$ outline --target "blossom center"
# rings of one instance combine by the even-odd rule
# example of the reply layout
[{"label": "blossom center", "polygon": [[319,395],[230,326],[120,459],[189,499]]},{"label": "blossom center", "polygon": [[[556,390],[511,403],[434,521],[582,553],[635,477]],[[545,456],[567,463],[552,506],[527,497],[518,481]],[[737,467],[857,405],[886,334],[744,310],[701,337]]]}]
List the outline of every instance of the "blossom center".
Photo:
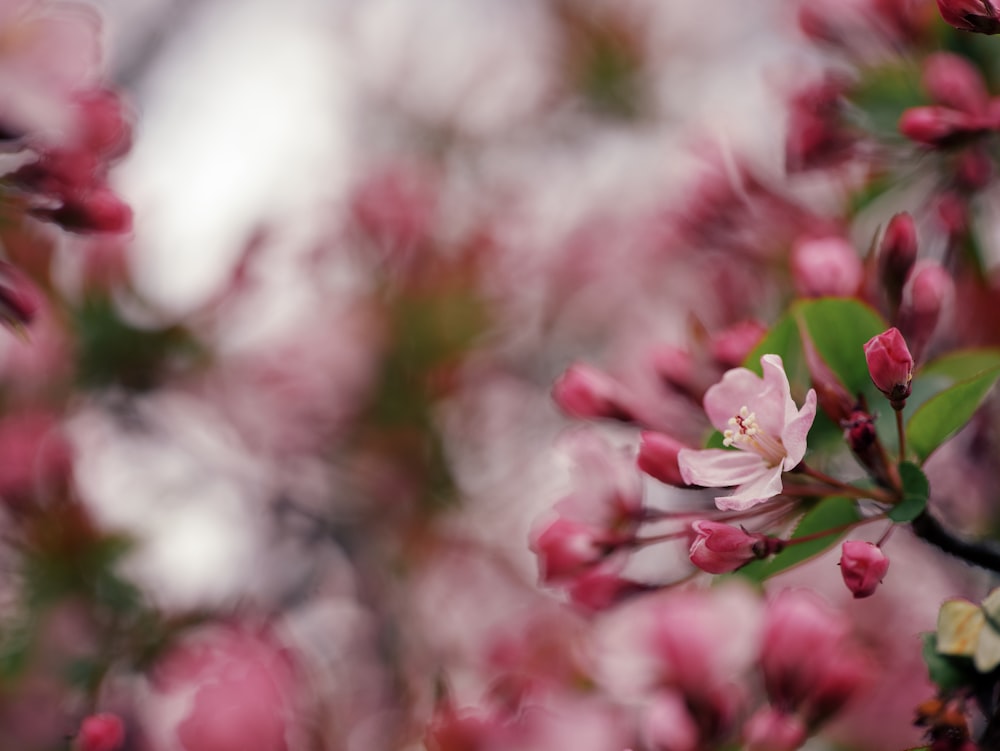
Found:
[{"label": "blossom center", "polygon": [[738,414],[728,420],[728,425],[733,426],[723,432],[723,445],[727,447],[731,446],[756,453],[764,459],[769,466],[775,466],[783,461],[787,454],[780,438],[776,438],[770,435],[760,427],[755,414],[744,404],[740,409]]}]

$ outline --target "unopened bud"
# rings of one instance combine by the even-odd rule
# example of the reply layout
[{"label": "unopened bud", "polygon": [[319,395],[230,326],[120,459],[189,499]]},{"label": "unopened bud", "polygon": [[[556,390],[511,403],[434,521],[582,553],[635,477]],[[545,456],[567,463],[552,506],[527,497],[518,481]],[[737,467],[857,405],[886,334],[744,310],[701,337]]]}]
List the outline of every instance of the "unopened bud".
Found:
[{"label": "unopened bud", "polygon": [[731,572],[756,559],[761,559],[778,552],[784,547],[784,541],[757,533],[750,533],[741,528],[718,522],[699,520],[690,525],[696,536],[691,545],[689,555],[692,562],[699,568],[709,573],[718,574]]},{"label": "unopened bud", "polygon": [[585,364],[577,363],[570,366],[555,383],[552,390],[552,398],[567,416],[583,419],[603,418],[628,419],[630,414],[621,405],[619,384],[607,374]]},{"label": "unopened bud", "polygon": [[872,595],[884,577],[889,567],[889,560],[880,547],[873,543],[859,540],[848,540],[843,543],[840,564],[842,576],[846,585],[856,599],[866,598]]},{"label": "unopened bud", "polygon": [[590,526],[559,515],[536,533],[532,534],[529,547],[537,555],[540,581],[549,583],[570,579],[585,569],[599,562],[605,555],[595,535],[595,530]]},{"label": "unopened bud", "polygon": [[886,292],[893,312],[898,310],[902,297],[902,290],[915,262],[917,254],[917,235],[915,223],[911,215],[905,212],[894,215],[888,225],[882,240],[878,259],[880,280]]},{"label": "unopened bud", "polygon": [[74,751],[117,751],[123,747],[124,739],[124,726],[121,719],[116,715],[109,713],[102,713],[89,716],[82,723],[73,745]]},{"label": "unopened bud", "polygon": [[637,464],[640,470],[662,482],[679,487],[686,486],[678,465],[678,452],[686,446],[669,435],[653,431],[644,431],[641,435],[641,441],[637,460]]},{"label": "unopened bud", "polygon": [[919,265],[911,276],[907,298],[900,313],[900,328],[909,343],[915,360],[920,360],[925,349],[936,329],[947,301],[954,294],[954,283],[949,273],[937,263],[928,262]]},{"label": "unopened bud", "polygon": [[745,751],[794,751],[802,746],[808,735],[807,729],[801,720],[795,714],[783,712],[773,707],[768,706],[760,709],[747,721],[743,728],[744,746]]},{"label": "unopened bud", "polygon": [[877,437],[877,433],[872,416],[863,410],[856,409],[850,413],[849,417],[840,423],[844,431],[844,438],[850,448],[854,453],[862,455],[874,444]]},{"label": "unopened bud", "polygon": [[911,384],[914,361],[903,337],[899,330],[893,327],[869,340],[864,346],[866,360],[871,378],[874,384],[890,401],[895,410],[902,409],[911,391]]},{"label": "unopened bud", "polygon": [[124,202],[109,187],[99,186],[89,190],[83,191],[67,198],[61,207],[54,209],[42,209],[32,212],[42,218],[48,219],[71,231],[81,233],[128,233],[132,227],[132,212],[130,207]]},{"label": "unopened bud", "polygon": [[946,52],[938,52],[929,55],[924,63],[922,82],[923,86],[933,100],[940,105],[970,113],[983,113],[989,103],[989,94],[981,71],[965,57],[957,54]]},{"label": "unopened bud", "polygon": [[986,121],[981,117],[948,107],[940,106],[919,106],[910,108],[903,112],[898,125],[900,133],[911,140],[921,144],[933,147],[950,146],[986,130]]},{"label": "unopened bud", "polygon": [[837,376],[827,364],[817,350],[807,327],[800,321],[799,330],[805,359],[812,383],[816,393],[818,405],[830,419],[839,424],[848,420],[854,407],[855,401]]},{"label": "unopened bud", "polygon": [[861,260],[852,245],[844,238],[832,236],[830,237],[801,239],[794,244],[791,257],[791,267],[796,289],[800,295],[807,297],[835,296],[842,297],[850,297],[856,294],[863,278],[863,268]]},{"label": "unopened bud", "polygon": [[750,320],[740,322],[712,335],[709,344],[711,353],[716,362],[724,368],[729,369],[741,366],[746,358],[767,332],[767,328],[758,322]]},{"label": "unopened bud", "polygon": [[994,0],[937,0],[938,7],[943,19],[952,26],[961,30],[986,34],[995,34],[1000,33],[1000,8]]}]

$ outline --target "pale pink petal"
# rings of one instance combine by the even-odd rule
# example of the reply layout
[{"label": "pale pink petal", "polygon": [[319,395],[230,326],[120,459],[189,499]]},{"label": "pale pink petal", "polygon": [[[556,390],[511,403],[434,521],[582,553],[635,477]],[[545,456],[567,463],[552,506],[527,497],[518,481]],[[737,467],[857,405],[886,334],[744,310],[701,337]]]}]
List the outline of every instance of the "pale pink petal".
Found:
[{"label": "pale pink petal", "polygon": [[721,380],[706,391],[703,403],[707,415],[713,426],[722,431],[728,429],[728,420],[738,414],[743,406],[747,406],[752,411],[756,410],[755,404],[759,402],[759,397],[764,388],[764,383],[760,377],[746,368],[736,368],[726,372]]},{"label": "pale pink petal", "polygon": [[796,406],[791,397],[789,383],[780,356],[769,354],[761,358],[763,373],[763,387],[755,402],[749,406],[751,411],[755,412],[758,423],[765,432],[773,436],[782,436],[787,422],[796,416]]},{"label": "pale pink petal", "polygon": [[789,470],[795,467],[803,458],[807,443],[807,435],[815,418],[816,413],[817,399],[815,391],[810,389],[807,395],[803,406],[787,424],[781,434],[781,438],[787,455],[782,465],[785,470]]},{"label": "pale pink petal", "polygon": [[708,487],[729,487],[747,483],[767,469],[763,458],[751,452],[717,449],[696,450],[683,448],[678,454],[678,462],[682,477],[686,483]]},{"label": "pale pink petal", "polygon": [[744,510],[764,502],[781,492],[782,488],[782,468],[780,464],[774,467],[764,467],[754,478],[738,487],[732,495],[715,497],[717,508],[724,510]]}]

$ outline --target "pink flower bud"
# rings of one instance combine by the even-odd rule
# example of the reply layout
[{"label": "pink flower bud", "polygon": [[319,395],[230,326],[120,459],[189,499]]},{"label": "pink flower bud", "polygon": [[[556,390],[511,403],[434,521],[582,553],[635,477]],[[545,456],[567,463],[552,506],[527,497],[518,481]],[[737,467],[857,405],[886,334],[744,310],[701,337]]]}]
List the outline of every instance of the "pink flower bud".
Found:
[{"label": "pink flower bud", "polygon": [[939,147],[951,145],[985,130],[986,123],[983,118],[958,110],[942,106],[919,106],[910,108],[903,112],[898,125],[901,134],[918,143],[933,147]]},{"label": "pink flower bud", "polygon": [[900,331],[894,327],[869,340],[863,347],[871,379],[875,385],[892,403],[895,409],[901,409],[910,393],[914,361]]},{"label": "pink flower bud", "polygon": [[81,233],[128,233],[132,227],[132,212],[130,207],[108,187],[99,185],[91,189],[79,192],[67,198],[63,205],[57,209],[34,211],[36,215],[49,219],[70,231]]},{"label": "pink flower bud", "polygon": [[74,751],[117,751],[122,748],[124,740],[124,726],[121,719],[116,715],[109,713],[92,715],[84,719],[74,742]]},{"label": "pink flower bud", "polygon": [[937,0],[938,7],[943,19],[957,29],[986,34],[995,34],[1000,32],[1000,12],[995,0]]},{"label": "pink flower bud", "polygon": [[745,723],[743,730],[745,751],[793,751],[801,746],[806,740],[808,732],[801,719],[795,715],[783,712],[773,707],[768,706],[760,709]]},{"label": "pink flower bud", "polygon": [[121,156],[128,150],[131,140],[131,127],[122,100],[116,92],[106,89],[97,89],[77,94],[75,103],[77,110],[80,145],[90,152],[111,158]]},{"label": "pink flower bud", "polygon": [[966,58],[957,54],[945,52],[938,52],[928,56],[924,64],[922,79],[923,86],[930,96],[940,105],[970,113],[977,114],[985,112],[989,102],[989,94],[981,71]]},{"label": "pink flower bud", "polygon": [[848,297],[855,295],[863,279],[863,265],[852,245],[846,240],[840,237],[831,237],[801,239],[794,244],[791,257],[791,267],[796,289],[800,295],[807,297],[833,296]]},{"label": "pink flower bud", "polygon": [[620,388],[618,383],[604,372],[582,363],[577,363],[570,366],[555,383],[552,390],[552,397],[561,410],[569,416],[582,419],[603,418],[628,419],[628,413],[620,404]]},{"label": "pink flower bud", "polygon": [[530,549],[537,554],[540,580],[547,583],[571,578],[586,568],[595,564],[603,558],[604,554],[596,538],[594,529],[588,525],[564,517],[558,516],[533,536],[530,542]]},{"label": "pink flower bud", "polygon": [[690,547],[690,560],[697,566],[708,573],[719,574],[731,572],[754,560],[762,558],[779,551],[782,546],[782,541],[759,534],[752,534],[743,529],[722,523],[705,520],[698,520],[691,525],[696,536]]},{"label": "pink flower bud", "polygon": [[848,540],[843,543],[840,565],[843,578],[846,585],[856,599],[872,596],[888,569],[889,561],[879,546],[869,542],[858,540]]},{"label": "pink flower bud", "polygon": [[40,306],[41,298],[40,294],[22,273],[13,266],[0,261],[0,321],[16,329],[26,326],[33,320]]},{"label": "pink flower bud", "polygon": [[911,277],[909,284],[908,294],[900,313],[899,326],[910,345],[915,360],[919,360],[936,329],[948,299],[954,294],[954,283],[949,273],[937,263],[927,262],[918,265]]},{"label": "pink flower bud", "polygon": [[901,301],[903,288],[916,260],[917,252],[917,236],[916,227],[911,215],[905,212],[894,215],[887,226],[882,240],[878,257],[879,275],[882,286],[886,290],[893,311],[897,310]]},{"label": "pink flower bud", "polygon": [[729,369],[741,366],[753,349],[761,340],[767,332],[767,328],[755,320],[742,321],[712,335],[709,345],[712,356],[721,367]]},{"label": "pink flower bud", "polygon": [[641,442],[637,459],[637,463],[640,470],[662,482],[679,487],[686,485],[680,472],[678,461],[678,452],[686,446],[667,434],[651,431],[644,431],[641,435]]}]

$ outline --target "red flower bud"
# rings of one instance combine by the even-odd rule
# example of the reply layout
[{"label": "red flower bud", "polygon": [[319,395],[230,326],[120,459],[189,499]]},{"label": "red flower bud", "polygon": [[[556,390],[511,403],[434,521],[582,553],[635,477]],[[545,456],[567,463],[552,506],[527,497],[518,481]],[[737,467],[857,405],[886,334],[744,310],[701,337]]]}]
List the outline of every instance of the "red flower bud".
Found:
[{"label": "red flower bud", "polygon": [[881,243],[878,259],[880,281],[887,293],[893,311],[897,310],[901,301],[903,287],[914,265],[917,254],[917,233],[915,224],[911,215],[905,212],[894,215],[887,227]]},{"label": "red flower bud", "polygon": [[873,543],[859,540],[848,540],[843,543],[840,565],[844,582],[856,599],[868,597],[872,595],[888,570],[889,560],[881,549]]},{"label": "red flower bud", "polygon": [[796,289],[800,295],[808,297],[832,296],[851,297],[857,292],[863,277],[863,267],[856,251],[848,241],[840,237],[805,238],[797,241],[793,248],[791,258],[791,266]]},{"label": "red flower bud", "polygon": [[744,744],[745,751],[794,751],[802,746],[808,735],[808,731],[801,719],[796,714],[783,712],[773,707],[766,706],[760,709],[747,721],[743,728]]},{"label": "red flower bud", "polygon": [[925,89],[935,102],[950,108],[976,114],[985,112],[989,102],[988,90],[980,70],[965,57],[953,53],[939,52],[928,56],[924,64],[922,82]]},{"label": "red flower bud", "polygon": [[602,418],[629,419],[629,414],[620,404],[620,385],[606,373],[584,364],[578,363],[570,366],[555,383],[552,390],[552,398],[567,416],[583,419]]},{"label": "red flower bud", "polygon": [[530,547],[538,557],[540,580],[549,583],[572,578],[587,568],[599,562],[605,555],[592,527],[588,525],[560,516],[531,536]]},{"label": "red flower bud", "polygon": [[914,360],[919,360],[936,329],[947,300],[953,295],[954,283],[949,273],[937,263],[927,262],[919,264],[911,275],[907,298],[900,312],[899,327],[910,344]]},{"label": "red flower bud", "polygon": [[690,560],[697,566],[708,573],[719,574],[731,572],[754,560],[766,557],[779,551],[783,545],[783,541],[760,534],[752,534],[743,529],[722,523],[705,520],[699,520],[690,525],[696,536],[690,547]]},{"label": "red flower bud", "polygon": [[971,136],[986,131],[986,122],[983,118],[969,113],[943,106],[920,106],[910,108],[903,112],[898,125],[900,133],[909,139],[928,146],[939,147],[951,145]]},{"label": "red flower bud", "polygon": [[87,717],[82,723],[74,744],[74,751],[117,751],[122,748],[124,740],[124,726],[121,719],[116,715],[109,713],[102,713]]},{"label": "red flower bud", "polygon": [[863,346],[871,379],[875,385],[892,403],[894,409],[902,409],[906,399],[910,394],[914,361],[899,330],[894,327],[874,337]]},{"label": "red flower bud", "polygon": [[943,19],[949,24],[960,30],[986,34],[995,34],[1000,32],[1000,12],[995,0],[937,0],[938,7]]},{"label": "red flower bud", "polygon": [[686,485],[680,472],[677,456],[679,451],[686,446],[667,434],[651,431],[644,431],[641,435],[641,442],[637,459],[637,464],[640,470],[664,483],[680,487]]}]

